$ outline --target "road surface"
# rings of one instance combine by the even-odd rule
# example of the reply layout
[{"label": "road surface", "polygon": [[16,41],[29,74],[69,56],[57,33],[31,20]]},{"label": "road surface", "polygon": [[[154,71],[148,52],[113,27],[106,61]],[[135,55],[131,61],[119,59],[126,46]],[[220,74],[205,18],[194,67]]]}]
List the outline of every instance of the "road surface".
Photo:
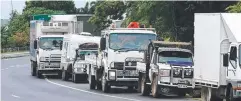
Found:
[{"label": "road surface", "polygon": [[151,96],[145,97],[140,95],[140,93],[136,93],[135,91],[128,91],[127,89],[121,88],[115,88],[110,92],[112,93],[104,94],[103,92],[95,90],[89,90],[89,87],[87,83],[74,84],[71,81],[67,82],[53,77],[49,78],[39,79],[30,75],[30,66],[29,57],[18,57],[20,58],[2,59],[1,62],[1,78],[2,82],[1,87],[1,101],[198,101],[191,98],[152,98]]}]

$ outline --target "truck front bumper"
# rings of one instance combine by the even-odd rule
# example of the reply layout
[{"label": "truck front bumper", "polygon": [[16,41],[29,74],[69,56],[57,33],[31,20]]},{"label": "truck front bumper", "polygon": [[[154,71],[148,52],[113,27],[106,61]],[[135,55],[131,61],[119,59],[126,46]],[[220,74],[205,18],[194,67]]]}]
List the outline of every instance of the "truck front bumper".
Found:
[{"label": "truck front bumper", "polygon": [[126,75],[124,72],[124,74],[120,72],[123,72],[123,70],[108,70],[107,77],[107,81],[108,81],[110,85],[117,86],[137,86],[138,84],[138,76],[139,74],[132,72],[128,72],[126,69],[125,73],[126,71]]},{"label": "truck front bumper", "polygon": [[61,70],[60,66],[60,62],[39,62],[38,66],[38,70],[44,71],[48,71],[51,70],[49,71],[54,70],[52,71],[57,70]]}]

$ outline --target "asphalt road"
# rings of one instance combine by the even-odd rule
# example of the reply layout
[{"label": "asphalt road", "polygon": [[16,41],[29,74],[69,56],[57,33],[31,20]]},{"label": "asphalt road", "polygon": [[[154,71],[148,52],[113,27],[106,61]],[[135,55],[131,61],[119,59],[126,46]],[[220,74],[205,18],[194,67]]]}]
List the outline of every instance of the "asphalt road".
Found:
[{"label": "asphalt road", "polygon": [[18,57],[20,58],[2,59],[1,62],[1,101],[198,101],[191,98],[165,97],[167,98],[152,98],[151,96],[145,97],[140,95],[140,93],[136,93],[136,91],[128,91],[127,89],[123,88],[116,88],[112,89],[111,93],[106,94],[100,91],[96,90],[90,90],[88,84],[86,83],[82,83],[76,84],[70,81],[68,82],[52,77],[48,77],[43,79],[39,79],[30,75],[30,66],[29,57]]}]

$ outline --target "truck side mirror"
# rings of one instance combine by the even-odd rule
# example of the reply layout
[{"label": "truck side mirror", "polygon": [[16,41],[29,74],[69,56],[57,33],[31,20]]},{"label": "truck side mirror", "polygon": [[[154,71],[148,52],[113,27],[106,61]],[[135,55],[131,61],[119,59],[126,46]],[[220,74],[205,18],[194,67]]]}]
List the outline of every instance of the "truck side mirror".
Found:
[{"label": "truck side mirror", "polygon": [[228,67],[229,65],[229,55],[228,54],[224,54],[223,57],[223,65],[224,67]]},{"label": "truck side mirror", "polygon": [[37,49],[37,40],[34,40],[34,49]]},{"label": "truck side mirror", "polygon": [[100,51],[105,50],[106,46],[106,38],[101,38],[100,43],[100,50],[102,50]]}]

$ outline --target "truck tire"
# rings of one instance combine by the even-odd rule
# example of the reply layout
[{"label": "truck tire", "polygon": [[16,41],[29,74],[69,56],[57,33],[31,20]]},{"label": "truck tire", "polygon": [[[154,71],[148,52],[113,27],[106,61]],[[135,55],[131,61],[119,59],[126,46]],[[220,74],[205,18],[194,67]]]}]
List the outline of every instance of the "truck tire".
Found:
[{"label": "truck tire", "polygon": [[92,76],[90,70],[89,71],[89,77],[88,75],[89,80],[87,81],[89,81],[89,85],[90,89],[95,89],[96,84],[95,77],[96,76]]},{"label": "truck tire", "polygon": [[32,76],[36,76],[36,66],[35,62],[31,61],[31,74]]},{"label": "truck tire", "polygon": [[42,78],[43,77],[42,73],[37,69],[39,68],[36,68],[36,77],[38,78]]},{"label": "truck tire", "polygon": [[142,77],[141,84],[141,94],[144,96],[148,96],[150,93],[150,86],[146,84],[145,78],[144,74]]},{"label": "truck tire", "polygon": [[62,80],[67,81],[69,78],[69,73],[67,73],[63,68],[62,71]]},{"label": "truck tire", "polygon": [[223,100],[217,97],[216,96],[216,95],[212,93],[212,88],[202,87],[201,92],[201,100],[204,101],[223,101]]},{"label": "truck tire", "polygon": [[96,81],[97,90],[102,90],[102,85],[100,81]]},{"label": "truck tire", "polygon": [[234,97],[233,96],[233,90],[232,86],[228,86],[227,90],[226,94],[227,92],[226,96],[227,94],[226,98],[226,101],[235,101]]},{"label": "truck tire", "polygon": [[199,89],[193,89],[190,93],[189,95],[193,98],[201,98],[201,94]]},{"label": "truck tire", "polygon": [[73,73],[72,76],[72,81],[75,83],[79,83],[80,81],[80,75],[76,74]]},{"label": "truck tire", "polygon": [[141,83],[142,77],[141,73],[139,73],[139,77],[138,81],[137,92],[140,93],[141,93]]},{"label": "truck tire", "polygon": [[102,78],[102,91],[105,93],[109,93],[111,88],[111,87],[108,83],[105,77],[105,75],[103,75]]},{"label": "truck tire", "polygon": [[158,80],[156,76],[154,76],[153,81],[151,85],[151,88],[152,96],[155,98],[161,97],[160,96],[158,89],[159,90],[158,84]]}]

